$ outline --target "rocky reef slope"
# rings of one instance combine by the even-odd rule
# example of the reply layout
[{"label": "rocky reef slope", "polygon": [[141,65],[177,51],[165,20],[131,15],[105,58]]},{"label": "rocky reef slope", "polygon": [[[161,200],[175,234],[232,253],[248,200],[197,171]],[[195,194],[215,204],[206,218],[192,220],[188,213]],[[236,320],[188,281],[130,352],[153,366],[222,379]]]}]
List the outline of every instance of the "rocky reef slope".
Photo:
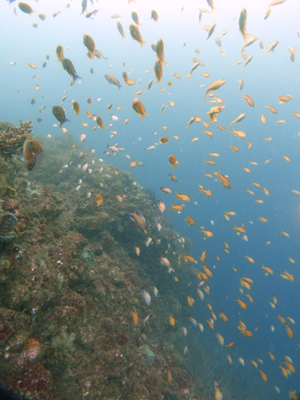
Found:
[{"label": "rocky reef slope", "polygon": [[[194,377],[188,372],[189,366],[183,355],[181,321],[189,313],[185,290],[191,280],[195,280],[196,272],[192,264],[186,264],[180,268],[177,261],[180,254],[191,254],[192,247],[188,238],[184,239],[171,229],[167,217],[158,210],[156,196],[134,181],[132,174],[102,162],[80,142],[75,143],[70,135],[65,134],[52,139],[35,137],[44,148],[32,172],[28,172],[18,155],[26,136],[19,137],[19,147],[12,148],[10,154],[4,153],[5,138],[2,134],[0,166],[1,174],[0,247],[0,382],[20,394],[37,399],[78,399],[87,396],[92,399],[175,399],[179,398],[200,399],[200,389]],[[134,224],[128,216],[136,209],[142,212],[147,222],[147,232]],[[152,297],[150,308],[143,300],[140,287],[145,287]],[[135,328],[130,310],[136,310],[140,324]],[[159,261],[162,256],[170,261],[171,269]],[[176,329],[168,323],[171,314],[176,319]],[[154,296],[152,286],[158,287],[158,297]],[[16,137],[24,127],[14,128]],[[149,320],[144,325],[143,320],[150,314]],[[25,127],[25,131],[30,129],[30,120]],[[146,245],[148,238],[152,239],[151,244]],[[135,247],[141,249],[138,257]],[[163,227],[158,231],[157,224]]]}]

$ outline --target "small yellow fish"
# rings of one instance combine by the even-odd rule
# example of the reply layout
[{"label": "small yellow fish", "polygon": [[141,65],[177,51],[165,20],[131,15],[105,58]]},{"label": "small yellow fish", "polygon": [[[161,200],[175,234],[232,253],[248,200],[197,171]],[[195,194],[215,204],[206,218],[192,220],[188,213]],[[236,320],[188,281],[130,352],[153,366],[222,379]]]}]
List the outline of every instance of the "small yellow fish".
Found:
[{"label": "small yellow fish", "polygon": [[145,108],[141,102],[140,102],[138,98],[135,98],[132,104],[132,110],[136,112],[137,114],[141,115],[143,121],[144,116],[149,115],[149,114],[145,112]]},{"label": "small yellow fish", "polygon": [[95,195],[97,198],[97,203],[98,205],[102,205],[103,203],[103,197],[99,194],[95,194]]},{"label": "small yellow fish", "polygon": [[236,300],[242,309],[247,310],[247,306],[245,302],[241,301],[239,298]]},{"label": "small yellow fish", "polygon": [[138,327],[138,316],[137,312],[133,309],[131,309],[131,313],[134,324],[137,329]]},{"label": "small yellow fish", "polygon": [[195,302],[194,299],[190,296],[187,297],[188,303],[188,304],[190,307],[194,307],[193,306]]},{"label": "small yellow fish", "polygon": [[130,24],[129,29],[130,34],[133,40],[138,41],[136,42],[140,43],[141,48],[147,42],[143,40],[139,30],[138,26],[134,25],[135,24]]}]

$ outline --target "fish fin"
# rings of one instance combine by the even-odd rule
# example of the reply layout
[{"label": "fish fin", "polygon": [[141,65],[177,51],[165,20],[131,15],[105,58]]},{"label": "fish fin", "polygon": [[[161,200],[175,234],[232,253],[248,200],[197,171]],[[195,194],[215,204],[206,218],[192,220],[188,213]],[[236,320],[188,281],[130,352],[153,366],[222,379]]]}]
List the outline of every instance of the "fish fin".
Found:
[{"label": "fish fin", "polygon": [[68,122],[72,123],[71,122],[70,120],[65,118],[60,124],[60,129],[64,123],[68,121]]},{"label": "fish fin", "polygon": [[246,32],[243,33],[242,34],[243,38],[245,42],[247,41],[247,37],[250,36],[254,36]]},{"label": "fish fin", "polygon": [[31,162],[26,162],[26,167],[28,171],[31,171],[34,167],[36,163],[36,158],[35,156]]},{"label": "fish fin", "polygon": [[76,74],[74,74],[73,77],[73,83],[74,87],[75,85],[76,80],[81,79],[83,80],[83,78]]},{"label": "fish fin", "polygon": [[149,114],[148,113],[144,113],[142,116],[142,122],[144,117],[144,116],[148,115],[149,117]]},{"label": "fish fin", "polygon": [[101,58],[101,54],[96,48],[93,54],[94,55],[98,58],[100,59]]},{"label": "fish fin", "polygon": [[27,140],[25,140],[23,144],[23,156],[25,159],[25,151],[27,144]]},{"label": "fish fin", "polygon": [[262,54],[266,54],[270,51],[268,49],[264,49],[264,52],[260,54],[264,55]]},{"label": "fish fin", "polygon": [[145,43],[149,43],[146,41],[141,40],[140,45],[141,49]]}]

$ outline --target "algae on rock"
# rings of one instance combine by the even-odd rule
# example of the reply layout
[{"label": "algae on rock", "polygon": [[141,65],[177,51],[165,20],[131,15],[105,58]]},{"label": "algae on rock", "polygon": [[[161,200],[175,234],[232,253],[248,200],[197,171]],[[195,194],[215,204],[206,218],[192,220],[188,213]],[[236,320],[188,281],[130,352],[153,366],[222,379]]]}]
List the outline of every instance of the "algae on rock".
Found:
[{"label": "algae on rock", "polygon": [[81,255],[81,256],[92,269],[94,266],[94,256],[92,251],[89,247],[89,245],[88,245],[82,250]]},{"label": "algae on rock", "polygon": [[15,215],[3,210],[0,203],[0,245],[3,244],[7,244],[11,242],[15,239],[17,238],[16,231],[16,225],[18,221]]}]

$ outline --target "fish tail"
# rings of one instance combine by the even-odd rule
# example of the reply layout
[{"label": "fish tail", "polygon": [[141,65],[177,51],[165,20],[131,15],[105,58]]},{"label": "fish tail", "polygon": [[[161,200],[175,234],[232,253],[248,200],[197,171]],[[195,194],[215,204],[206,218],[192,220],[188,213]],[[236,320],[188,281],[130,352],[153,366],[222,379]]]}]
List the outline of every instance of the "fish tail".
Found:
[{"label": "fish tail", "polygon": [[245,42],[247,41],[247,37],[252,35],[250,34],[249,34],[245,31],[246,32],[242,32],[242,35]]},{"label": "fish tail", "polygon": [[146,41],[141,40],[140,45],[141,49],[142,48],[144,44],[149,43]]},{"label": "fish tail", "polygon": [[93,54],[94,55],[98,58],[100,59],[101,58],[101,54],[96,48]]},{"label": "fish tail", "polygon": [[149,114],[148,113],[144,113],[142,116],[142,122],[144,117],[144,116],[148,115],[149,117]]},{"label": "fish tail", "polygon": [[60,129],[65,122],[70,122],[70,123],[72,122],[68,119],[64,118],[64,119],[60,124]]},{"label": "fish tail", "polygon": [[28,171],[31,171],[34,167],[36,163],[36,157],[35,155],[31,161],[27,161],[26,163],[26,167]]},{"label": "fish tail", "polygon": [[80,79],[84,79],[83,78],[76,74],[74,74],[73,77],[73,84],[75,85],[76,80]]}]

